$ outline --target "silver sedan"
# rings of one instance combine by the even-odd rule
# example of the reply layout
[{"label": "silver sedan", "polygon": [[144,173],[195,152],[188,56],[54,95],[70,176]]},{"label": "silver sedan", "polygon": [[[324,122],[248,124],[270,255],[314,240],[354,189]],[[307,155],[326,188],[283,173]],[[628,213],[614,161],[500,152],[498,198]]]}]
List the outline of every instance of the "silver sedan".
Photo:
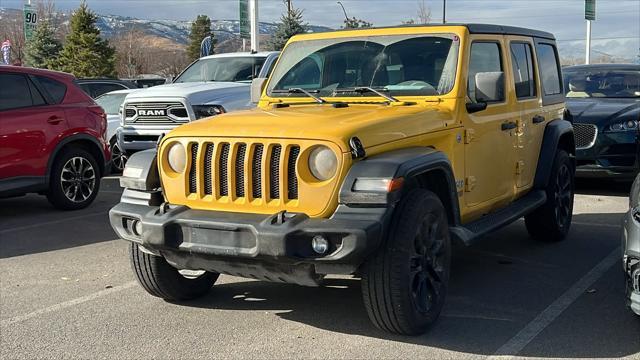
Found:
[{"label": "silver sedan", "polygon": [[640,173],[636,178],[632,186],[630,196],[630,209],[625,215],[623,222],[623,237],[622,242],[623,254],[623,264],[627,282],[627,302],[633,312],[640,315]]}]

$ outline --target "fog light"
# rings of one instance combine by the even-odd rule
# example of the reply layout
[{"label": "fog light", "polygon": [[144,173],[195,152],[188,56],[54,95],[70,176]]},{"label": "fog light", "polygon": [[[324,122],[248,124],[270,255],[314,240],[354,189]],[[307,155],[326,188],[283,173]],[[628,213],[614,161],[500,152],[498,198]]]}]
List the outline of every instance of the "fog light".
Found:
[{"label": "fog light", "polygon": [[141,221],[137,220],[134,220],[132,228],[135,235],[140,236],[142,235],[142,225]]},{"label": "fog light", "polygon": [[313,237],[312,242],[312,247],[313,249],[316,253],[321,255],[326,253],[329,249],[329,243],[327,239],[323,236],[321,235],[317,235]]}]

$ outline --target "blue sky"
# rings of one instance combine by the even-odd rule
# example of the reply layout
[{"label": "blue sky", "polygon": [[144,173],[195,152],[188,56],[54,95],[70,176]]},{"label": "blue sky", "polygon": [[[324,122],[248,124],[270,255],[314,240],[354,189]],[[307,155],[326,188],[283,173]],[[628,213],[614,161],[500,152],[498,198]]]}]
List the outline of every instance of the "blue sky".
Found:
[{"label": "blue sky", "polygon": [[[572,54],[578,54],[584,43],[585,25],[583,0],[447,0],[447,22],[476,22],[512,25],[536,28],[554,33],[564,49]],[[87,0],[90,7],[100,14],[112,14],[151,19],[169,19],[184,20],[194,18],[196,14],[206,14],[215,19],[234,19],[238,17],[238,0]],[[594,50],[629,58],[637,57],[640,46],[640,0],[597,0],[597,20],[593,25]],[[349,15],[367,20],[378,26],[398,24],[402,21],[416,16],[419,0],[342,0]],[[337,28],[341,25],[344,15],[335,0],[292,0],[295,7],[303,9],[305,20],[313,24]],[[281,0],[259,0],[261,21],[275,22],[285,8]],[[433,22],[440,22],[442,18],[442,0],[424,0],[431,9]],[[80,0],[55,0],[56,7],[66,10],[76,7]],[[15,0],[0,0],[0,7],[20,8],[24,1]]]}]

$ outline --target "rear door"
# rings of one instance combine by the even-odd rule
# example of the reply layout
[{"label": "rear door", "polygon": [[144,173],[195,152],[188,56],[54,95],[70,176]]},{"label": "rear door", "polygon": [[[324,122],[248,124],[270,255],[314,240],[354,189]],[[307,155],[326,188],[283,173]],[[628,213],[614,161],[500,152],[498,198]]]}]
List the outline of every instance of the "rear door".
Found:
[{"label": "rear door", "polygon": [[0,127],[0,179],[19,177],[37,177],[46,175],[46,170],[51,144],[57,142],[67,126],[64,116],[64,112],[58,105],[48,102],[43,89],[37,87],[33,80],[27,74],[7,72],[0,72]]},{"label": "rear door", "polygon": [[510,90],[514,92],[516,110],[520,113],[517,125],[517,130],[514,137],[517,161],[515,166],[517,193],[521,193],[530,187],[534,178],[542,140],[547,119],[541,100],[539,84],[538,65],[535,56],[535,46],[532,38],[511,36],[509,43],[510,62],[512,72]]}]

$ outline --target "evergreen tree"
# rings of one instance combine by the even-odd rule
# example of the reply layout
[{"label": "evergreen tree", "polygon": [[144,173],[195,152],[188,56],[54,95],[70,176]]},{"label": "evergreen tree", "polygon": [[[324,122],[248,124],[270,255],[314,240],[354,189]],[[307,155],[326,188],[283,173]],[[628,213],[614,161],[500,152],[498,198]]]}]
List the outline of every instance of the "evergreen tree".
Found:
[{"label": "evergreen tree", "polygon": [[344,24],[343,28],[347,29],[368,28],[373,26],[373,24],[364,20],[355,18],[356,17],[352,17],[344,20]]},{"label": "evergreen tree", "polygon": [[66,41],[56,63],[55,69],[71,73],[78,77],[116,77],[115,62],[115,49],[109,45],[108,41],[100,38],[100,32],[96,25],[97,15],[90,10],[84,0],[73,14],[70,23],[70,32],[66,38]]},{"label": "evergreen tree", "polygon": [[[187,54],[191,61],[197,60],[200,56],[200,49],[202,41],[207,37],[211,35],[211,22],[210,18],[206,15],[198,15],[196,19],[192,24],[191,29],[189,36],[189,43],[187,47]],[[212,42],[212,53],[213,51],[213,45],[216,44]]]},{"label": "evergreen tree", "polygon": [[55,37],[55,30],[47,18],[38,23],[36,30],[32,39],[27,45],[25,53],[27,64],[30,66],[38,68],[46,68],[50,69],[54,68],[58,56],[62,48],[60,41]]},{"label": "evergreen tree", "polygon": [[307,25],[303,23],[302,10],[296,9],[291,7],[286,13],[282,15],[281,20],[271,38],[268,42],[267,45],[270,50],[277,51],[282,50],[290,38],[295,35],[307,32]]}]

